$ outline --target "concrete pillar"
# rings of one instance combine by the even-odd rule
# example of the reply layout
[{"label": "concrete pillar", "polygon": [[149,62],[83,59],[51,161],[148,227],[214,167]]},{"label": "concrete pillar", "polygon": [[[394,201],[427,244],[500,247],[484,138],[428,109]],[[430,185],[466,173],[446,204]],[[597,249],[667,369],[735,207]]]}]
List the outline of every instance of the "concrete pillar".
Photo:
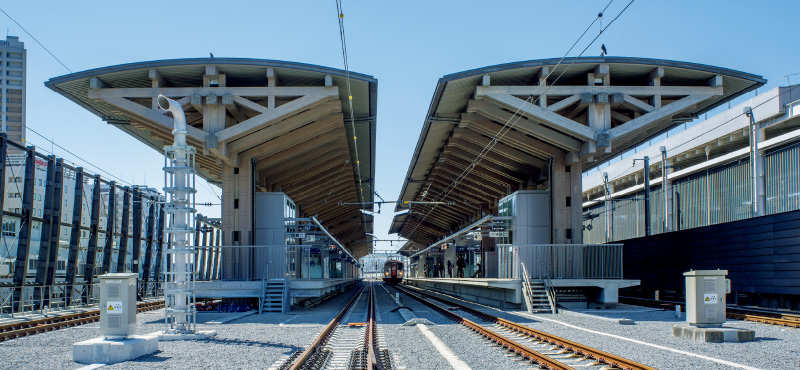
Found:
[{"label": "concrete pillar", "polygon": [[[568,214],[571,220],[571,238],[569,241],[574,244],[583,244],[583,235],[582,231],[583,221],[582,194],[582,164],[580,160],[578,160],[569,165],[570,172],[568,172],[570,194],[568,195],[570,198],[570,202]],[[576,152],[575,157],[579,157]]]},{"label": "concrete pillar", "polygon": [[[222,170],[222,209],[221,214],[222,222],[223,240],[222,245],[229,246],[238,245],[238,233],[234,233],[235,229],[234,219],[236,214],[234,206],[235,194],[235,168],[224,163],[221,164]],[[239,258],[240,252],[238,248],[222,248],[222,260],[221,262],[223,275],[221,279],[237,279],[239,267]]]},{"label": "concrete pillar", "polygon": [[[572,227],[570,218],[566,204],[566,198],[570,188],[565,169],[565,162],[563,157],[553,157],[550,174],[551,210],[552,224],[552,243],[557,244],[563,244],[567,243],[565,236],[565,230]],[[582,199],[580,195],[578,199]]]}]

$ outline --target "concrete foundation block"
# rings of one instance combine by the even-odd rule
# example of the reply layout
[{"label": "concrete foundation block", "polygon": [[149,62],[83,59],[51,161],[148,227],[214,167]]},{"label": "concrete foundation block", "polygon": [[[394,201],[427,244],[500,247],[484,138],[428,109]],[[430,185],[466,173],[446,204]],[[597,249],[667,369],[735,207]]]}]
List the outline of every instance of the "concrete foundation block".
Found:
[{"label": "concrete foundation block", "polygon": [[716,328],[702,328],[693,326],[686,324],[677,324],[673,326],[673,336],[685,339],[696,340],[707,343],[740,342],[755,341],[755,330],[720,327]]},{"label": "concrete foundation block", "polygon": [[103,338],[97,338],[73,344],[73,361],[84,364],[111,364],[135,359],[142,356],[154,353],[158,351],[158,337],[154,335],[145,335],[143,336],[130,336],[126,339],[115,339],[111,340]]}]

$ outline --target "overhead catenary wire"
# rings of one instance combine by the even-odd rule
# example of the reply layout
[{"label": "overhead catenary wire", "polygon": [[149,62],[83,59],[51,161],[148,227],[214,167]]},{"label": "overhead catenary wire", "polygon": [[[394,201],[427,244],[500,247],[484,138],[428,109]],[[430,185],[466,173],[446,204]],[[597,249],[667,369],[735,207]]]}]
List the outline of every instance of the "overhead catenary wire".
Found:
[{"label": "overhead catenary wire", "polygon": [[[363,183],[360,168],[360,162],[358,150],[358,142],[357,133],[355,127],[355,118],[353,106],[353,99],[350,79],[350,75],[344,23],[344,16],[341,1],[335,0],[339,28],[343,62],[345,73],[346,88],[347,88],[350,123],[353,136],[353,148],[355,159],[354,167],[358,183],[359,198],[364,201]],[[366,217],[360,216],[362,218],[365,234],[368,230]]]},{"label": "overhead catenary wire", "polygon": [[62,66],[66,69],[71,73],[74,72],[69,68],[58,58],[47,48],[35,37],[29,32],[18,22],[13,18],[4,10],[0,7],[0,11],[4,14],[21,29],[46,51],[49,54]]},{"label": "overhead catenary wire", "polygon": [[[575,62],[578,58],[584,54],[588,49],[602,34],[608,28],[632,5],[635,0],[631,0],[592,40],[581,52],[578,56],[574,57],[567,67],[563,70],[553,82],[549,84],[545,83],[546,87],[544,92],[537,94],[542,85],[539,85],[517,109],[512,116],[478,155],[464,170],[456,179],[456,181],[444,188],[436,200],[445,199],[477,165],[489,151],[493,149],[497,142],[505,136],[523,116],[518,113],[527,105],[533,105],[554,85]],[[589,30],[602,16],[603,12],[614,2],[611,0],[593,20],[576,41],[561,58],[558,63],[545,77],[545,81],[550,77]],[[421,220],[417,222],[412,232],[408,234],[408,239],[412,238],[414,234],[422,223],[436,208],[438,204],[425,213]],[[536,95],[535,99],[532,97]]]}]

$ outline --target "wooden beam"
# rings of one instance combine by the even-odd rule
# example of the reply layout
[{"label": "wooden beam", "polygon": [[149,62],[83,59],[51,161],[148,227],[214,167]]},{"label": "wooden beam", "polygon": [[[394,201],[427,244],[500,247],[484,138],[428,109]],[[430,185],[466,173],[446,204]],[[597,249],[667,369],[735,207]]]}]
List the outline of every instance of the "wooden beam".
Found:
[{"label": "wooden beam", "polygon": [[155,88],[114,88],[90,87],[88,94],[88,98],[93,99],[98,99],[115,97],[136,98],[150,98],[160,94],[171,98],[189,96],[195,94],[202,96],[214,95],[215,96],[221,96],[225,94],[230,94],[235,96],[258,97],[266,97],[270,96],[285,97],[292,97],[310,95],[329,95],[333,89],[334,94],[338,96],[338,86],[328,87],[310,86],[300,87],[290,86],[272,87],[228,87],[220,86],[218,87],[177,87]]},{"label": "wooden beam", "polygon": [[286,118],[266,128],[234,141],[230,145],[230,149],[235,152],[240,152],[251,149],[275,138],[286,134],[301,127],[311,125],[327,130],[332,125],[337,124],[344,127],[341,111],[341,105],[338,101],[334,101],[321,104],[312,109]]},{"label": "wooden beam", "polygon": [[[563,155],[565,151],[551,143],[532,137],[515,128],[509,131],[506,131],[503,137],[503,141],[509,145],[524,151],[537,153],[540,157],[545,158],[558,155]],[[458,126],[480,134],[488,138],[493,138],[502,129],[502,124],[492,120],[478,113],[465,113],[461,115],[462,123]]]},{"label": "wooden beam", "polygon": [[276,108],[216,133],[217,140],[221,142],[232,141],[269,126],[289,116],[314,107],[316,105],[329,100],[338,98],[338,91],[330,90],[328,94],[320,95],[307,95],[280,106]]},{"label": "wooden beam", "polygon": [[547,107],[547,111],[556,112],[567,107],[572,104],[581,100],[581,95],[577,94],[565,98],[558,102],[551,105]]},{"label": "wooden beam", "polygon": [[691,95],[683,98],[675,102],[652,111],[648,113],[619,126],[615,127],[608,131],[609,137],[612,144],[622,141],[628,136],[638,133],[639,131],[664,120],[669,119],[675,115],[691,108],[695,105],[713,96],[709,94],[702,94],[698,95]]},{"label": "wooden beam", "polygon": [[[596,94],[603,93],[611,95],[617,93],[626,94],[636,96],[669,95],[674,96],[682,96],[698,94],[709,94],[718,95],[722,94],[722,86],[587,86],[583,85],[569,86],[560,85],[562,86],[550,86],[547,90],[547,95],[560,96],[568,96],[585,93]],[[475,97],[490,95],[536,96],[544,93],[545,89],[542,89],[537,86],[476,86]]]},{"label": "wooden beam", "polygon": [[[580,145],[579,141],[561,133],[552,130],[522,117],[515,121],[514,128],[517,130],[552,144],[552,145],[570,150],[576,150]],[[502,110],[496,105],[489,102],[469,100],[467,106],[467,112],[472,113],[478,113],[489,118],[505,123],[516,119],[512,113]]]},{"label": "wooden beam", "polygon": [[[174,123],[173,119],[159,112],[124,98],[102,98],[102,100],[138,117],[158,124],[171,132],[174,128]],[[190,137],[202,142],[205,142],[205,133],[197,128],[190,126],[186,126]]]},{"label": "wooden beam", "polygon": [[646,103],[636,98],[626,94],[623,94],[623,101],[630,107],[637,111],[644,113],[650,112],[656,109],[656,107]]},{"label": "wooden beam", "polygon": [[496,103],[513,110],[518,110],[520,114],[539,120],[543,124],[576,137],[583,141],[592,140],[596,140],[597,135],[596,131],[586,126],[557,114],[527,103],[523,100],[508,94],[494,94],[490,95],[483,95],[483,97]]}]

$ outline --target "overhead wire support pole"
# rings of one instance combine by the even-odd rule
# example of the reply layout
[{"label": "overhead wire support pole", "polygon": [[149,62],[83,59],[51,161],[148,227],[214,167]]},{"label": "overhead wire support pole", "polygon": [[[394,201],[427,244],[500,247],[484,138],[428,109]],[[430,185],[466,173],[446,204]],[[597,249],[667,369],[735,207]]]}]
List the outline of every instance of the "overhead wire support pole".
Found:
[{"label": "overhead wire support pole", "polygon": [[661,146],[662,160],[661,166],[662,168],[662,186],[663,208],[663,233],[670,232],[670,212],[669,208],[670,204],[671,184],[668,178],[668,172],[669,167],[667,157],[667,151],[665,146]]},{"label": "overhead wire support pole", "polygon": [[645,230],[645,236],[651,235],[650,216],[650,196],[649,161],[649,156],[644,156],[644,159],[634,159],[634,163],[637,161],[644,161],[644,170],[643,168],[645,202],[644,206]]}]

